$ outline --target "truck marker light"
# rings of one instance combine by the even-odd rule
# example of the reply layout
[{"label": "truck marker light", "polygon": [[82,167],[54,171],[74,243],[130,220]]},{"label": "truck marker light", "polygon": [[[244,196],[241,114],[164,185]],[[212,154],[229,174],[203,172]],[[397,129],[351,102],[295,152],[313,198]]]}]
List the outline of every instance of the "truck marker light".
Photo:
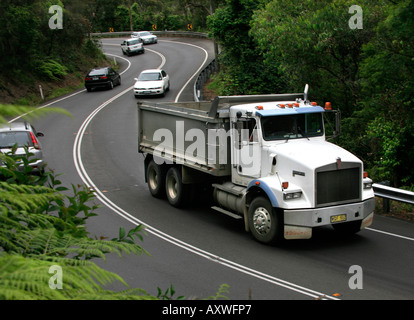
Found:
[{"label": "truck marker light", "polygon": [[289,185],[289,183],[287,182],[282,182],[282,187],[283,189],[287,189]]},{"label": "truck marker light", "polygon": [[290,108],[293,108],[293,104],[290,103],[286,105]]},{"label": "truck marker light", "polygon": [[256,181],[255,183],[256,185],[260,185],[260,181]]},{"label": "truck marker light", "polygon": [[281,108],[285,108],[285,104],[279,104],[277,105]]},{"label": "truck marker light", "polygon": [[311,102],[312,107],[313,106],[317,106],[317,103],[315,102]]},{"label": "truck marker light", "polygon": [[263,106],[256,106],[256,109],[259,110],[263,110]]},{"label": "truck marker light", "polygon": [[326,102],[325,105],[325,110],[332,110],[331,103],[330,102]]},{"label": "truck marker light", "polygon": [[368,176],[368,174],[365,170],[363,173],[363,178],[367,178]]},{"label": "truck marker light", "polygon": [[296,107],[299,107],[299,103],[294,103],[295,108]]}]

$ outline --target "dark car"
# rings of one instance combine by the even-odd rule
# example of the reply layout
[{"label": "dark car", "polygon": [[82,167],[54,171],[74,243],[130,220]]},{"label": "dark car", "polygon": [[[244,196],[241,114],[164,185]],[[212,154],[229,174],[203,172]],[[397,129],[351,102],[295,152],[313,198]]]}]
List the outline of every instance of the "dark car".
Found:
[{"label": "dark car", "polygon": [[108,88],[112,89],[116,85],[121,85],[121,78],[119,74],[114,70],[110,67],[99,68],[93,69],[89,72],[85,78],[85,87],[89,93],[93,88],[101,87],[102,88]]}]

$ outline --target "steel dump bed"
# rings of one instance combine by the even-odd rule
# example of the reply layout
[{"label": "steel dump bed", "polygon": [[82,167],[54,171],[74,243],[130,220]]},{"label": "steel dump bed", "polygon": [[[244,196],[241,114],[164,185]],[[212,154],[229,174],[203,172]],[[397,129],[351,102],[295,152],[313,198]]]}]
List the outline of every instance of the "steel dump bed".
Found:
[{"label": "steel dump bed", "polygon": [[144,102],[138,104],[138,138],[139,152],[151,154],[155,157],[168,161],[182,164],[198,170],[203,171],[216,176],[225,176],[230,174],[230,158],[223,159],[219,160],[219,155],[231,155],[227,151],[228,146],[226,144],[231,140],[223,136],[225,140],[220,143],[219,139],[209,139],[209,133],[214,134],[220,132],[225,135],[229,132],[229,121],[228,117],[209,116],[209,112],[211,107],[211,102],[165,103],[150,103]]}]

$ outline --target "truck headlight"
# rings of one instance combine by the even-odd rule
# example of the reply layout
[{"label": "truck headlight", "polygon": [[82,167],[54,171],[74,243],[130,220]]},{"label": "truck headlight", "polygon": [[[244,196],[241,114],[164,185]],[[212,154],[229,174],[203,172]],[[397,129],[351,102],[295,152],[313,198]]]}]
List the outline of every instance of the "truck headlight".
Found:
[{"label": "truck headlight", "polygon": [[363,188],[366,189],[372,189],[372,181],[368,181],[370,182],[364,182],[363,184]]},{"label": "truck headlight", "polygon": [[287,192],[283,193],[283,197],[285,201],[286,200],[299,199],[302,195],[302,191],[294,191],[292,192]]},{"label": "truck headlight", "polygon": [[363,180],[363,188],[366,189],[372,189],[372,185],[373,183],[371,179],[370,178],[366,178],[364,179]]}]

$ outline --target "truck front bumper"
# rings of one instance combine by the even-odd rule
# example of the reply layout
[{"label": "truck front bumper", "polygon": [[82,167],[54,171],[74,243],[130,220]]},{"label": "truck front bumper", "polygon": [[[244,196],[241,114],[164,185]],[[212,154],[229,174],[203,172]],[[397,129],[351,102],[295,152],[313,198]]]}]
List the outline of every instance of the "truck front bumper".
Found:
[{"label": "truck front bumper", "polygon": [[335,223],[344,223],[354,221],[361,221],[361,229],[368,227],[372,223],[375,204],[374,198],[371,198],[364,201],[356,203],[318,208],[292,210],[284,209],[284,219],[285,239],[309,239],[312,235],[312,228],[327,225],[331,225]]}]

